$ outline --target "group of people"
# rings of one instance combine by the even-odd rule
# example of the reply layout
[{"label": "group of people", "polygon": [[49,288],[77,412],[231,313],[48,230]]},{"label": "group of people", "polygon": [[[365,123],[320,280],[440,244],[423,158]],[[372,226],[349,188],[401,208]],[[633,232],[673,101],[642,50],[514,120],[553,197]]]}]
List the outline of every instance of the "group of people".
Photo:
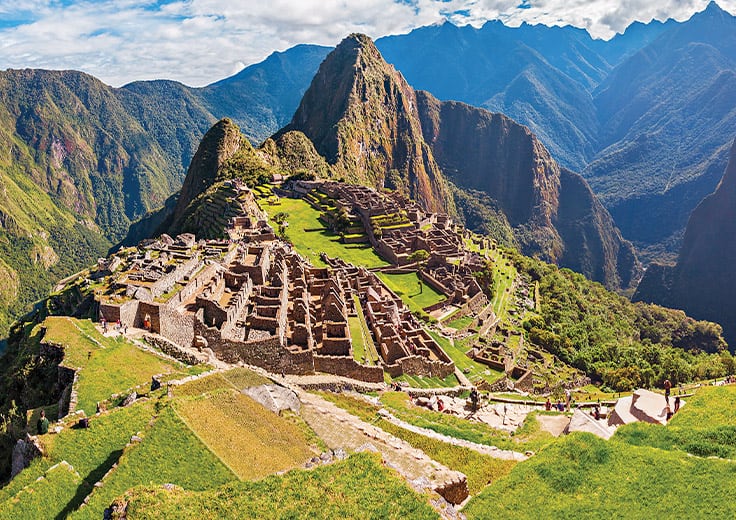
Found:
[{"label": "group of people", "polygon": [[[120,319],[117,319],[115,326],[115,330],[119,331],[121,335],[122,334],[127,334],[128,326],[121,323]],[[100,320],[101,325],[103,330],[103,334],[106,334],[108,331],[108,323],[104,315]]]}]

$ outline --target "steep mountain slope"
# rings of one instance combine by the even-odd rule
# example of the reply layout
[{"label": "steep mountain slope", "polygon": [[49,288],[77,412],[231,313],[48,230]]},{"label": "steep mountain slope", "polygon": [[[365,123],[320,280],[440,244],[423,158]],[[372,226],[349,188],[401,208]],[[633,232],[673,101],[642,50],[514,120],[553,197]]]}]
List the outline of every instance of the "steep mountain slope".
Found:
[{"label": "steep mountain slope", "polygon": [[421,125],[416,114],[416,94],[399,73],[386,63],[370,39],[362,35],[350,35],[326,58],[305,94],[291,122],[277,135],[294,130],[302,131],[314,144],[316,149],[331,164],[333,176],[342,177],[349,181],[376,187],[387,187],[404,191],[430,211],[449,212],[452,208],[446,184],[423,138]]},{"label": "steep mountain slope", "polygon": [[439,101],[426,92],[417,92],[419,112],[425,137],[443,171],[454,184],[462,188],[484,192],[494,199],[505,214],[524,255],[539,255],[547,260],[576,270],[611,287],[626,288],[639,276],[639,266],[631,244],[622,239],[610,216],[597,200],[583,179],[578,175],[558,166],[543,145],[529,129],[500,114],[495,114],[460,103]]},{"label": "steep mountain slope", "polygon": [[510,28],[497,21],[487,23],[478,30],[471,26],[457,27],[449,23],[417,29],[407,35],[386,37],[378,40],[377,45],[388,62],[394,64],[415,88],[426,90],[443,100],[456,100],[504,113],[532,129],[563,165],[579,170],[593,157],[597,133],[595,111],[589,92],[601,81],[612,67],[594,48],[595,42],[586,31],[570,27],[551,27],[523,24],[518,28]]},{"label": "steep mountain slope", "polygon": [[130,222],[159,205],[179,186],[182,168],[170,159],[175,151],[166,152],[153,136],[126,106],[129,96],[107,86],[90,76],[76,72],[28,70],[0,72],[0,154],[0,261],[10,281],[0,302],[0,339],[4,336],[9,318],[27,311],[29,303],[43,296],[55,281],[94,261],[106,252],[111,242],[123,236]]},{"label": "steep mountain slope", "polygon": [[689,220],[676,266],[653,265],[647,271],[634,297],[638,300],[656,302],[665,305],[680,307],[692,316],[719,322],[723,325],[725,338],[732,344],[736,337],[736,303],[733,297],[736,292],[736,278],[733,271],[736,264],[736,141],[730,151],[728,166],[716,191],[704,199],[693,212]]},{"label": "steep mountain slope", "polygon": [[611,287],[626,288],[638,275],[638,264],[630,244],[623,241],[608,215],[579,176],[561,169],[529,129],[504,116],[456,102],[441,102],[426,92],[415,92],[391,66],[387,65],[369,38],[353,34],[346,39],[325,59],[290,124],[282,132],[298,129],[314,142],[316,150],[331,164],[331,175],[371,186],[403,190],[432,211],[451,209],[445,186],[445,178],[459,188],[487,194],[513,230],[516,240],[526,254],[537,254],[550,261],[575,268]]},{"label": "steep mountain slope", "polygon": [[611,212],[626,236],[644,246],[664,240],[682,230],[691,211],[702,198],[713,190],[725,165],[732,132],[736,125],[736,90],[732,89],[736,78],[736,19],[712,2],[707,9],[687,22],[673,28],[616,68],[595,92],[595,102],[600,121],[600,152],[597,159],[583,173]]},{"label": "steep mountain slope", "polygon": [[236,75],[219,81],[201,89],[191,90],[217,119],[229,117],[246,132],[247,137],[255,143],[260,143],[290,120],[319,65],[332,48],[313,45],[298,45],[283,52],[275,52],[262,62],[248,67]]}]

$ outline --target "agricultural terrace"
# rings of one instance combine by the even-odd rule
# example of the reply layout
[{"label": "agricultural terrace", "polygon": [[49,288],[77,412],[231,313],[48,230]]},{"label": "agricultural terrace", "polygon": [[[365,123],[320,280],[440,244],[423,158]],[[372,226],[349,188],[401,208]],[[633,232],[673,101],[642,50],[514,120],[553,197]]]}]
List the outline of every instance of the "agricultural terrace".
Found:
[{"label": "agricultural terrace", "polygon": [[703,518],[736,518],[736,501],[729,500],[736,475],[736,465],[733,461],[692,457],[685,453],[634,446],[614,439],[606,441],[587,433],[574,433],[549,446],[530,459],[516,466],[507,477],[494,482],[471,500],[463,510],[469,520],[480,518],[536,519],[543,518]]},{"label": "agricultural terrace", "polygon": [[436,290],[427,284],[420,281],[418,275],[414,272],[397,274],[391,274],[378,271],[377,275],[396,295],[400,297],[413,313],[425,314],[423,310],[424,308],[435,304],[445,300],[446,296]]},{"label": "agricultural terrace", "polygon": [[126,494],[128,519],[171,518],[199,520],[203,518],[268,518],[364,518],[414,520],[437,519],[438,515],[429,504],[426,497],[411,490],[395,472],[382,465],[379,455],[368,453],[354,454],[346,460],[309,471],[293,470],[281,476],[271,476],[256,482],[244,482],[229,484],[215,490],[197,493],[183,490],[165,491],[160,488],[136,488]]},{"label": "agricultural terrace", "polygon": [[299,426],[268,410],[249,397],[234,390],[211,392],[208,396],[175,402],[175,409],[181,418],[223,463],[242,479],[260,478],[276,472],[301,466],[319,451],[311,448],[306,434]]},{"label": "agricultural terrace", "polygon": [[85,411],[88,416],[96,412],[96,403],[108,399],[112,394],[121,393],[139,385],[149,383],[153,375],[164,374],[169,378],[199,373],[207,369],[205,365],[192,367],[161,357],[137,347],[122,336],[111,337],[100,334],[91,321],[74,319],[69,317],[48,317],[43,324],[46,328],[44,340],[64,346],[64,365],[78,370],[77,393],[78,397],[77,408]]},{"label": "agricultural terrace", "polygon": [[277,204],[265,206],[276,230],[278,226],[272,219],[278,213],[283,212],[288,214],[286,234],[288,240],[293,244],[297,251],[314,265],[320,267],[326,267],[325,263],[319,258],[322,251],[332,258],[338,257],[357,266],[363,266],[368,268],[385,266],[389,264],[377,255],[370,244],[341,244],[339,235],[329,231],[319,219],[321,213],[302,199],[280,198]]},{"label": "agricultural terrace", "polygon": [[472,359],[466,355],[470,343],[476,339],[477,335],[472,336],[463,340],[452,339],[444,336],[433,330],[428,330],[429,334],[434,338],[444,351],[452,360],[457,368],[463,372],[471,381],[479,381],[484,380],[490,383],[494,382],[501,378],[504,374],[486,365],[480,363]]}]

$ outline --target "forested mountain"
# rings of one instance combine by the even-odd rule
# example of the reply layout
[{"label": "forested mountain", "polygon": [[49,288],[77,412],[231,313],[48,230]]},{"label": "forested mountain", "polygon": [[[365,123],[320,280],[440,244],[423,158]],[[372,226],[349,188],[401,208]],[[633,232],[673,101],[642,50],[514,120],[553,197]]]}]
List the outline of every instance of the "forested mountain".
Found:
[{"label": "forested mountain", "polygon": [[646,259],[674,253],[690,212],[705,195],[714,190],[725,164],[736,117],[733,83],[736,66],[734,55],[736,19],[713,3],[684,23],[669,21],[632,24],[625,32],[608,41],[594,40],[586,31],[574,28],[523,24],[514,29],[491,21],[478,29],[468,26],[459,28],[449,24],[420,28],[408,34],[378,39],[377,45],[389,63],[399,68],[412,86],[429,91],[442,100],[458,100],[503,113],[530,127],[561,165],[581,172],[612,214],[623,233],[643,251]]},{"label": "forested mountain", "polygon": [[732,343],[736,340],[736,305],[733,296],[736,292],[736,278],[733,270],[736,263],[736,140],[731,150],[728,166],[716,190],[699,204],[690,217],[676,266],[650,265],[634,297],[635,299],[684,309],[690,316],[722,323],[726,340]]}]

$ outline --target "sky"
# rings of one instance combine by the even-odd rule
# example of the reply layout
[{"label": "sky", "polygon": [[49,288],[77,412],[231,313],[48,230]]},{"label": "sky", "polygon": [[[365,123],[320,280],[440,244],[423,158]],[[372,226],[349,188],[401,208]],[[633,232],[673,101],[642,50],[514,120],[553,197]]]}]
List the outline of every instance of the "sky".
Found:
[{"label": "sky", "polygon": [[[173,79],[191,86],[202,86],[237,73],[246,66],[261,61],[274,51],[282,51],[300,43],[335,45],[348,34],[357,31],[376,38],[386,35],[407,33],[414,28],[448,20],[457,25],[481,26],[485,21],[498,19],[511,26],[517,26],[523,22],[551,25],[571,25],[587,29],[594,37],[608,39],[634,21],[665,20],[669,18],[684,20],[707,6],[708,0],[325,0],[85,0],[0,0],[0,69],[20,68],[74,69],[90,73],[111,86],[121,86],[134,80]],[[736,14],[736,0],[718,0],[719,6]]]}]

